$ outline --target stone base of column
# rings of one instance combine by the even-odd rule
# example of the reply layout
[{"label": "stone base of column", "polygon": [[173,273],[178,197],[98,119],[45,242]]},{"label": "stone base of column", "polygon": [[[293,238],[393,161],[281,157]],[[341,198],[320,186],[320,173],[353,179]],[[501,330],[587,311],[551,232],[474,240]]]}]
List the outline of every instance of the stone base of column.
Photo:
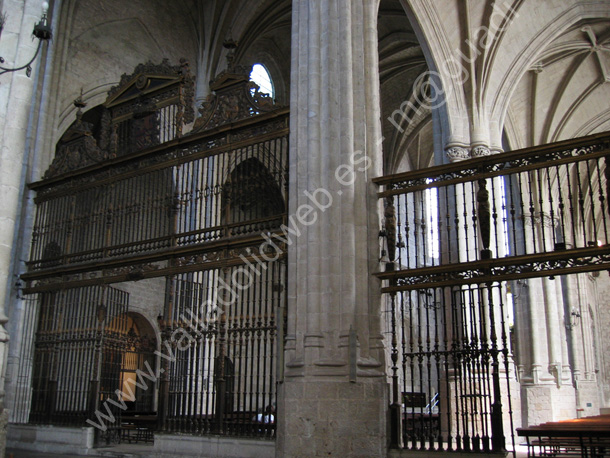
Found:
[{"label": "stone base of column", "polygon": [[601,408],[599,392],[600,392],[600,387],[598,382],[594,380],[578,380],[578,389],[576,393],[577,405],[577,416],[578,418],[582,417],[600,415],[601,413]]},{"label": "stone base of column", "polygon": [[307,378],[286,379],[278,390],[278,413],[276,457],[307,457],[381,457],[387,455],[388,386],[384,378],[363,379],[354,383],[347,381],[324,381]]},{"label": "stone base of column", "polygon": [[558,385],[522,385],[521,396],[522,404],[523,426],[534,425],[551,421],[558,421],[577,417],[575,391],[574,387],[570,385]]}]

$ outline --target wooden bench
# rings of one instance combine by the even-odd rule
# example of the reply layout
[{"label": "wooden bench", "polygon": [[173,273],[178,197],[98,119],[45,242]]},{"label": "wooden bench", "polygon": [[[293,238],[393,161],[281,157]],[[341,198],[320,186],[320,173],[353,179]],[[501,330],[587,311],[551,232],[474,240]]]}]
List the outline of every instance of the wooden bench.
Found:
[{"label": "wooden bench", "polygon": [[539,425],[522,428],[518,428],[517,432],[520,437],[525,437],[528,448],[528,456],[532,457],[539,456],[579,456],[583,458],[601,458],[610,455],[610,414],[555,422],[550,422]]},{"label": "wooden bench", "polygon": [[121,422],[120,441],[122,442],[127,441],[128,443],[135,442],[154,442],[154,432],[157,426],[157,416],[155,412],[124,412],[121,417]]}]

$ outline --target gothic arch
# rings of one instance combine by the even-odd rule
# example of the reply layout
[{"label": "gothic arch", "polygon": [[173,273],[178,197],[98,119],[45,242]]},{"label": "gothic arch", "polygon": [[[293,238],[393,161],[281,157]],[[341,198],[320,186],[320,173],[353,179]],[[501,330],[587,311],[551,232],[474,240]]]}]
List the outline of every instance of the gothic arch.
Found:
[{"label": "gothic arch", "polygon": [[438,26],[442,21],[434,4],[425,1],[405,0],[400,0],[417,37],[425,57],[431,74],[438,78],[440,88],[442,88],[442,92],[435,104],[440,116],[441,141],[443,145],[453,144],[468,145],[470,141],[468,121],[464,116],[467,111],[467,104],[463,90],[462,70],[456,61],[449,40]]},{"label": "gothic arch", "polygon": [[379,77],[383,142],[383,162],[384,174],[423,168],[446,161],[445,155],[439,153],[449,125],[445,90],[442,82],[439,78],[423,35],[409,7],[399,0],[383,0],[379,1],[377,28],[379,63]]},{"label": "gothic arch", "polygon": [[223,189],[224,195],[223,204],[224,208],[223,214],[229,224],[269,217],[283,213],[285,206],[285,202],[281,190],[269,169],[257,157],[250,157],[239,162],[233,169],[224,183]]}]

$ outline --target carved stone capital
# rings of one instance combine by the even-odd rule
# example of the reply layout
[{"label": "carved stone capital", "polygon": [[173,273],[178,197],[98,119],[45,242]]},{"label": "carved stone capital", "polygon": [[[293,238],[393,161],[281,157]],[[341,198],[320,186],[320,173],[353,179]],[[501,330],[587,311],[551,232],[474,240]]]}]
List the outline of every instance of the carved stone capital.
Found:
[{"label": "carved stone capital", "polygon": [[453,146],[446,149],[446,154],[450,162],[456,162],[471,158],[468,149],[460,146]]},{"label": "carved stone capital", "polygon": [[473,147],[471,151],[471,154],[473,158],[479,157],[490,156],[492,153],[490,149],[487,146],[483,145],[479,145],[474,147]]}]

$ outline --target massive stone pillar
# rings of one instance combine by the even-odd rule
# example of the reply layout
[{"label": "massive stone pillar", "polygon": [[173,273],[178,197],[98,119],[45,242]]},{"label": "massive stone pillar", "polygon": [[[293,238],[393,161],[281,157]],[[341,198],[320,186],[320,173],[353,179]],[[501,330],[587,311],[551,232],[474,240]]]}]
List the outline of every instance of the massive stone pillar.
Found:
[{"label": "massive stone pillar", "polygon": [[288,319],[285,354],[285,373],[279,392],[278,454],[283,457],[304,456],[383,456],[386,452],[386,420],[388,401],[380,321],[380,285],[372,274],[379,270],[378,259],[379,205],[371,178],[381,174],[381,141],[377,41],[377,0],[293,0],[290,203],[289,266]]},{"label": "massive stone pillar", "polygon": [[[28,77],[25,70],[0,74],[0,137],[2,141],[0,148],[0,198],[2,202],[0,209],[0,456],[4,456],[7,412],[4,408],[4,380],[7,362],[9,336],[6,330],[8,319],[10,302],[15,299],[13,286],[17,280],[13,276],[12,267],[21,254],[15,248],[15,241],[18,235],[16,229],[20,214],[23,191],[25,187],[25,166],[28,162],[27,152],[30,146],[30,121],[33,113],[32,106],[36,82],[36,70],[32,73],[33,78]],[[0,12],[6,15],[6,22],[2,29],[0,53],[5,60],[1,67],[12,68],[23,66],[34,56],[39,41],[32,38],[33,25],[40,20],[42,0],[27,0],[22,2],[1,2],[2,9]],[[31,66],[35,68],[40,60],[40,56]]]}]

